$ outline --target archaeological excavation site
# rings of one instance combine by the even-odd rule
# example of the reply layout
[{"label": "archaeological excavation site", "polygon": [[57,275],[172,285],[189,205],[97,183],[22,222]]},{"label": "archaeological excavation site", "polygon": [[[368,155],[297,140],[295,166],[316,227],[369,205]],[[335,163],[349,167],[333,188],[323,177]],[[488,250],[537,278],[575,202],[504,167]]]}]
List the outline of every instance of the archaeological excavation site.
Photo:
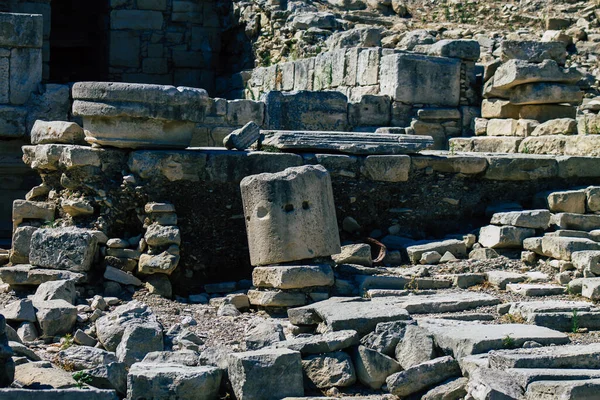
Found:
[{"label": "archaeological excavation site", "polygon": [[600,399],[600,0],[0,0],[0,400],[577,400]]}]

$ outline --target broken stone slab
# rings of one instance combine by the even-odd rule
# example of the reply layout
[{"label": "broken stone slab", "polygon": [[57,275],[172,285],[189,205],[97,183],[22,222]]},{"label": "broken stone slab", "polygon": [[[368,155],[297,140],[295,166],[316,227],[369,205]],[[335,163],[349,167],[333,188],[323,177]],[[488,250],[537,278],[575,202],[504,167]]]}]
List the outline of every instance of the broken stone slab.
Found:
[{"label": "broken stone slab", "polygon": [[356,374],[354,366],[350,357],[347,353],[340,351],[334,353],[322,354],[310,356],[302,360],[303,371],[307,379],[308,387],[315,387],[320,389],[324,389],[334,387],[345,387],[354,385],[356,381]]},{"label": "broken stone slab", "polygon": [[125,285],[142,286],[143,282],[133,275],[119,269],[113,267],[107,266],[103,276],[105,279]]},{"label": "broken stone slab", "polygon": [[84,398],[87,400],[117,400],[120,398],[114,390],[110,390],[98,389],[94,387],[87,387],[84,389],[69,388],[53,389],[19,389],[15,388],[5,389],[0,389],[0,397],[4,400],[37,400],[42,398],[45,400],[75,400]]},{"label": "broken stone slab", "polygon": [[520,315],[525,319],[529,319],[533,316],[540,313],[554,313],[571,312],[575,310],[579,312],[588,312],[592,310],[593,304],[588,302],[580,301],[567,301],[553,300],[551,301],[548,300],[544,301],[516,302],[510,304],[509,314]]},{"label": "broken stone slab", "polygon": [[547,201],[550,211],[557,213],[563,212],[565,213],[584,214],[586,207],[586,194],[584,190],[568,190],[566,191],[561,191],[549,193],[547,197]]},{"label": "broken stone slab", "polygon": [[566,43],[556,42],[525,41],[517,40],[503,40],[500,45],[500,57],[503,62],[507,62],[512,59],[523,60],[533,63],[540,63],[546,60],[554,60],[560,65],[564,65],[566,58]]},{"label": "broken stone slab", "polygon": [[373,181],[384,182],[404,182],[408,180],[410,171],[411,159],[408,155],[369,155],[364,161],[360,171],[363,176]]},{"label": "broken stone slab", "polygon": [[600,250],[600,243],[594,241],[589,239],[568,237],[550,236],[544,236],[542,239],[542,253],[546,256],[561,260],[570,261],[573,253],[582,251],[591,250],[595,251]]},{"label": "broken stone slab", "polygon": [[163,226],[155,223],[148,226],[145,233],[144,238],[149,246],[162,247],[173,245],[179,246],[181,243],[181,235],[178,226]]},{"label": "broken stone slab", "polygon": [[405,397],[441,383],[450,378],[459,377],[461,373],[458,363],[451,357],[447,356],[438,358],[419,364],[400,372],[393,374],[386,379],[386,383],[390,393],[400,397]]},{"label": "broken stone slab", "polygon": [[85,272],[91,269],[98,246],[98,242],[97,238],[86,230],[75,228],[55,228],[53,229],[39,229],[33,233],[31,241],[30,260],[31,264],[37,266],[45,268],[60,269],[75,272]]},{"label": "broken stone slab", "polygon": [[245,125],[241,128],[237,129],[233,131],[223,139],[223,145],[229,150],[235,149],[240,150],[244,150],[251,146],[251,145],[259,140],[260,136],[260,128],[254,121],[250,121]]},{"label": "broken stone slab", "polygon": [[24,219],[33,219],[45,221],[54,221],[54,218],[56,206],[53,204],[43,202],[27,201],[18,199],[13,202],[12,215],[13,224],[16,228]]},{"label": "broken stone slab", "polygon": [[583,93],[578,86],[574,86],[548,83],[533,83],[518,86],[511,90],[510,99],[510,103],[517,105],[555,104],[560,103],[572,103],[576,104],[580,103],[583,97]]},{"label": "broken stone slab", "polygon": [[495,399],[509,399],[514,400],[521,399],[523,394],[523,388],[519,386],[513,377],[504,371],[494,370],[483,368],[479,368],[469,374],[469,382],[467,386],[467,398],[474,399],[488,400]]},{"label": "broken stone slab", "polygon": [[240,183],[249,244],[251,263],[256,266],[327,256],[341,252],[330,176],[325,167],[308,165],[300,167],[290,168],[278,173],[264,173],[245,177]]},{"label": "broken stone slab", "polygon": [[444,382],[440,385],[430,390],[422,396],[421,400],[443,400],[458,399],[465,398],[467,394],[467,390],[468,378],[461,377],[463,378],[452,378]]},{"label": "broken stone slab", "polygon": [[535,236],[535,229],[523,228],[511,226],[503,226],[489,225],[481,228],[480,231],[478,240],[484,247],[491,248],[517,248],[521,247],[524,239]]},{"label": "broken stone slab", "polygon": [[456,258],[465,258],[467,254],[466,245],[464,241],[453,239],[448,240],[412,245],[406,248],[410,261],[414,264],[420,263],[419,262],[423,253],[431,251],[436,251],[441,254],[448,252],[452,253]]},{"label": "broken stone slab", "polygon": [[25,299],[14,301],[6,305],[0,312],[8,321],[21,322],[37,322],[34,308],[31,300]]},{"label": "broken stone slab", "polygon": [[10,252],[10,262],[14,265],[21,264],[25,264],[29,263],[29,254],[30,250],[31,238],[33,234],[38,228],[31,226],[22,226],[15,229],[13,234],[12,243],[12,248]]},{"label": "broken stone slab", "polygon": [[494,225],[508,225],[518,227],[536,229],[547,229],[550,222],[551,213],[547,210],[529,210],[527,211],[518,211],[495,213],[492,217],[490,223]]},{"label": "broken stone slab", "polygon": [[537,296],[543,296],[560,295],[566,293],[566,288],[562,286],[558,285],[525,284],[506,284],[506,290],[524,296],[528,297]]},{"label": "broken stone slab", "polygon": [[519,347],[527,341],[534,341],[544,345],[557,344],[557,345],[570,343],[569,337],[563,333],[543,327],[518,324],[481,324],[476,322],[456,321],[436,319],[421,319],[417,323],[432,333],[438,346],[458,358],[469,355],[489,352],[490,350],[503,349],[509,346]]},{"label": "broken stone slab", "polygon": [[402,338],[399,342],[395,350],[395,356],[402,368],[406,370],[411,367],[435,358],[436,349],[433,337],[427,330],[415,325],[406,326],[404,334]]},{"label": "broken stone slab", "polygon": [[349,132],[325,132],[303,131],[263,131],[265,137],[262,146],[272,146],[283,151],[320,151],[359,155],[386,155],[413,154],[433,146],[433,139],[429,136],[385,134]]},{"label": "broken stone slab", "polygon": [[[395,299],[396,306],[403,308],[411,314],[422,314],[451,312],[458,312],[485,306],[490,306],[498,304],[501,300],[491,295],[487,294],[466,292],[464,293],[442,294],[404,297]],[[381,297],[373,300],[375,302],[380,301]]]},{"label": "broken stone slab", "polygon": [[537,399],[541,400],[560,399],[586,399],[596,397],[600,388],[600,379],[587,379],[589,380],[542,381],[532,382],[527,388],[525,395],[525,399],[530,400]]},{"label": "broken stone slab", "polygon": [[375,330],[362,338],[361,338],[360,343],[364,346],[368,348],[391,357],[395,357],[395,351],[398,344],[404,335],[407,326],[416,324],[416,321],[394,321],[396,322],[381,323],[377,325]]},{"label": "broken stone slab", "polygon": [[543,326],[563,332],[572,332],[575,328],[579,329],[598,330],[600,329],[600,312],[596,311],[593,312],[579,311],[572,310],[567,312],[538,313],[530,315],[526,322],[539,326]]},{"label": "broken stone slab", "polygon": [[302,364],[299,352],[286,349],[263,349],[255,351],[230,354],[228,358],[228,376],[237,399],[242,400],[256,399],[275,400],[287,397],[304,396]]},{"label": "broken stone slab", "polygon": [[305,305],[307,301],[305,293],[277,291],[266,291],[250,290],[247,292],[249,303],[253,305],[265,307],[296,307]]},{"label": "broken stone slab", "polygon": [[157,274],[164,274],[168,275],[172,274],[179,264],[180,256],[176,254],[177,250],[174,253],[170,247],[168,250],[155,255],[149,254],[142,254],[139,259],[138,268],[138,273],[145,275]]},{"label": "broken stone slab", "polygon": [[373,263],[371,253],[371,249],[370,245],[366,244],[353,244],[342,246],[340,254],[332,255],[332,259],[338,264],[356,264],[364,266],[371,267]]},{"label": "broken stone slab", "polygon": [[5,283],[11,285],[16,285],[37,286],[45,282],[61,280],[71,280],[77,283],[81,283],[86,280],[86,275],[79,273],[62,270],[56,270],[41,268],[37,268],[31,265],[17,265],[10,267],[4,267],[0,268],[0,279]]},{"label": "broken stone slab", "polygon": [[545,60],[540,63],[528,62],[524,60],[513,59],[505,62],[497,69],[494,75],[493,87],[496,89],[505,90],[520,85],[528,83],[549,82],[575,84],[582,78],[581,73],[575,69],[562,69],[555,60]]},{"label": "broken stone slab", "polygon": [[557,118],[545,122],[535,127],[535,129],[531,132],[530,136],[536,136],[559,135],[573,135],[577,134],[577,120],[570,118]]},{"label": "broken stone slab", "polygon": [[163,351],[164,347],[162,327],[158,324],[151,324],[132,324],[125,327],[119,343],[115,351],[118,361],[123,363],[128,367],[137,362],[142,361],[146,354],[156,351]]},{"label": "broken stone slab", "polygon": [[526,349],[502,350],[490,352],[489,357],[489,367],[495,369],[522,368],[541,368],[596,369],[600,368],[600,343],[593,343],[584,345],[580,344],[576,345],[556,346],[545,347]]},{"label": "broken stone slab", "polygon": [[524,274],[506,271],[490,271],[485,274],[488,282],[502,290],[506,289],[507,284],[512,283],[519,283],[523,282],[527,280],[527,276]]},{"label": "broken stone slab", "polygon": [[557,225],[561,229],[566,229],[586,231],[589,232],[593,230],[600,229],[600,215],[588,214],[559,213],[554,215],[553,219],[553,223]]},{"label": "broken stone slab", "polygon": [[475,40],[458,40],[444,39],[435,43],[429,47],[427,53],[432,56],[455,58],[466,60],[477,61],[480,55],[480,44]]},{"label": "broken stone slab", "polygon": [[320,323],[324,325],[323,330],[330,331],[353,330],[357,331],[360,336],[364,335],[374,330],[379,322],[389,322],[410,319],[409,313],[404,309],[396,306],[397,302],[388,300],[386,298],[374,300],[364,300],[360,298],[339,298],[333,297],[328,300],[316,303],[303,307],[288,310],[288,316],[292,324],[299,325],[312,325]]},{"label": "broken stone slab", "polygon": [[582,286],[581,295],[592,300],[596,300],[600,299],[600,278],[583,278],[581,282]]},{"label": "broken stone slab", "polygon": [[109,364],[117,361],[115,354],[98,348],[86,346],[70,346],[69,348],[59,351],[56,359],[60,365],[66,365],[76,371],[95,368],[101,365]]},{"label": "broken stone slab", "polygon": [[178,364],[162,363],[149,363],[144,362],[132,364],[127,377],[127,398],[134,399],[147,398],[150,394],[153,399],[173,397],[183,400],[209,400],[217,398],[222,377],[222,370],[208,366],[187,366]]},{"label": "broken stone slab", "polygon": [[579,380],[596,379],[600,378],[600,371],[596,369],[547,368],[543,367],[544,368],[512,368],[506,369],[506,373],[512,376],[515,381],[523,388],[527,388],[531,383],[541,381],[562,381]]},{"label": "broken stone slab", "polygon": [[292,289],[320,286],[332,286],[334,283],[334,278],[333,271],[329,265],[324,264],[322,265],[305,265],[289,266],[291,265],[279,266],[255,267],[252,273],[252,278],[254,286],[261,288]]},{"label": "broken stone slab", "polygon": [[317,354],[335,352],[358,344],[360,339],[357,332],[353,330],[341,330],[343,331],[329,332],[319,335],[314,335],[307,337],[300,337],[282,341],[273,344],[271,347],[276,348],[286,348],[292,350],[301,352],[303,354]]},{"label": "broken stone slab", "polygon": [[84,138],[85,136],[83,129],[76,123],[63,121],[49,121],[36,120],[31,131],[31,142],[33,145],[42,144],[85,144]]},{"label": "broken stone slab", "polygon": [[359,286],[359,291],[362,293],[366,292],[371,289],[406,290],[411,290],[420,289],[424,290],[431,289],[442,289],[451,287],[452,281],[446,278],[430,278],[428,277],[418,278],[407,276],[356,276],[355,279]]},{"label": "broken stone slab", "polygon": [[353,360],[356,370],[358,379],[362,384],[378,391],[385,383],[387,377],[403,369],[398,362],[392,358],[364,346],[359,346],[353,354]]}]

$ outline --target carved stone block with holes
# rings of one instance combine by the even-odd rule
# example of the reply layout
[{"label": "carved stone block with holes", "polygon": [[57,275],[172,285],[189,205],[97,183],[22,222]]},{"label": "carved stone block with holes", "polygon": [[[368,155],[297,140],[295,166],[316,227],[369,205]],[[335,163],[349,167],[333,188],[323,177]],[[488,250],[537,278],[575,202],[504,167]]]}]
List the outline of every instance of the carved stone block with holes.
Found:
[{"label": "carved stone block with holes", "polygon": [[240,183],[249,245],[250,256],[252,265],[257,266],[329,256],[341,252],[330,175],[322,165],[299,167],[289,168],[277,173],[265,173],[245,177]]}]

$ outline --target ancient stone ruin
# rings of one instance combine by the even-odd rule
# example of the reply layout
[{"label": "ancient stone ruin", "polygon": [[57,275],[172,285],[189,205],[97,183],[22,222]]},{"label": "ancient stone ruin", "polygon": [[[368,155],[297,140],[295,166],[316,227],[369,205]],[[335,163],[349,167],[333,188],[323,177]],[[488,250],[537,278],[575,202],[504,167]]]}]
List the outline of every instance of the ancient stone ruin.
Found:
[{"label": "ancient stone ruin", "polygon": [[0,399],[256,400],[345,399],[382,400],[594,399],[600,388],[600,98],[600,5],[597,1],[451,2],[344,0],[311,1],[139,0],[4,0],[0,6]]}]

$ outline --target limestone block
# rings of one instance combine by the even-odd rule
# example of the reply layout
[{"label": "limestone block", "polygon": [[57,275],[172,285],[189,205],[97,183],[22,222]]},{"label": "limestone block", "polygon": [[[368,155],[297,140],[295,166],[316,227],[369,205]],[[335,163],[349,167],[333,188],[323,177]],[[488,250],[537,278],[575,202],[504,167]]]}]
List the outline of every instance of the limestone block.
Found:
[{"label": "limestone block", "polygon": [[541,123],[545,122],[552,119],[561,118],[575,118],[577,110],[577,107],[568,105],[548,104],[544,104],[542,105],[529,105],[521,106],[519,110],[519,117],[523,119],[529,119],[536,120]]},{"label": "limestone block", "polygon": [[176,254],[172,254],[168,251],[165,251],[157,255],[143,254],[140,257],[138,267],[138,273],[146,275],[160,273],[169,275],[177,268],[180,258],[180,256]]},{"label": "limestone block", "polygon": [[522,60],[513,59],[508,61],[500,66],[496,71],[493,84],[494,88],[504,90],[520,85],[528,83],[545,82],[549,82],[573,84],[577,83],[582,77],[581,73],[575,69],[563,69],[553,60],[546,60],[541,63],[532,63]]},{"label": "limestone block", "polygon": [[517,128],[517,120],[513,119],[489,119],[487,126],[487,136],[516,136]]},{"label": "limestone block", "polygon": [[262,125],[264,120],[264,103],[250,100],[233,100],[227,102],[227,121],[234,126],[242,126],[252,121],[258,125]]},{"label": "limestone block", "polygon": [[544,255],[560,260],[570,261],[573,253],[581,251],[592,250],[600,250],[600,244],[589,239],[568,237],[548,236],[544,236],[542,239],[542,251]]},{"label": "limestone block", "polygon": [[55,228],[53,229],[40,229],[33,233],[31,240],[30,255],[30,260],[31,264],[39,267],[65,270],[75,272],[85,272],[91,269],[97,250],[98,242],[97,238],[86,230],[77,228]]},{"label": "limestone block", "polygon": [[84,144],[84,133],[82,128],[77,124],[73,122],[58,121],[46,122],[48,121],[37,120],[34,125],[31,132],[31,143],[35,145],[40,144],[62,143],[67,144]]},{"label": "limestone block", "polygon": [[369,156],[365,159],[361,173],[369,179],[376,181],[393,182],[400,182],[407,181],[409,176],[411,161],[409,156],[401,155],[377,155],[375,156]]},{"label": "limestone block", "polygon": [[600,186],[591,186],[586,189],[587,202],[586,207],[587,205],[587,210],[593,212],[600,211]]},{"label": "limestone block", "polygon": [[566,44],[559,42],[545,42],[527,41],[505,40],[501,42],[500,49],[500,56],[502,61],[505,62],[512,59],[524,60],[533,63],[539,63],[549,59],[556,61],[559,65],[564,65],[566,58]]},{"label": "limestone block", "polygon": [[555,159],[541,156],[523,155],[511,155],[505,156],[500,155],[496,156],[487,156],[489,165],[486,171],[485,179],[498,180],[508,180],[513,181],[528,180],[544,178],[549,178],[557,176],[558,170],[558,166]]},{"label": "limestone block", "polygon": [[511,226],[502,226],[488,225],[480,229],[479,239],[479,243],[488,248],[517,248],[521,247],[524,239],[535,236],[535,229],[523,228]]},{"label": "limestone block", "polygon": [[519,113],[520,107],[510,103],[508,100],[502,99],[496,99],[490,98],[482,100],[481,113],[483,118],[491,119],[494,118],[503,118],[519,119]]},{"label": "limestone block", "polygon": [[510,96],[510,103],[517,105],[545,104],[566,103],[580,103],[583,97],[583,92],[576,86],[548,83],[534,83],[517,86],[512,90]]},{"label": "limestone block", "polygon": [[323,355],[317,355],[309,356],[302,360],[303,370],[306,376],[310,386],[324,389],[334,387],[345,387],[354,385],[356,381],[356,373],[352,361],[347,353],[341,351]]},{"label": "limestone block", "polygon": [[600,300],[600,278],[585,278],[582,282],[582,290],[581,295],[592,300]]},{"label": "limestone block", "polygon": [[586,209],[586,194],[584,190],[575,190],[571,191],[563,191],[550,193],[547,198],[549,209],[553,212],[562,212],[569,213],[584,214]]},{"label": "limestone block", "polygon": [[31,238],[33,234],[38,228],[31,226],[22,226],[24,227],[19,227],[14,231],[13,238],[13,246],[11,250],[10,256],[10,260],[13,265],[21,264],[25,264],[29,263],[29,254],[30,250]]},{"label": "limestone block", "polygon": [[487,131],[487,125],[489,121],[488,119],[484,118],[475,118],[473,121],[472,130],[475,134],[475,135],[479,136],[486,135]]},{"label": "limestone block", "polygon": [[600,215],[588,214],[584,215],[582,214],[564,213],[554,214],[554,218],[553,222],[561,229],[566,229],[586,231],[590,231],[600,229]]},{"label": "limestone block", "polygon": [[42,53],[41,49],[29,48],[14,48],[11,50],[10,67],[10,103],[18,105],[25,104],[29,99],[32,93],[37,90],[38,86],[42,80]]},{"label": "limestone block", "polygon": [[37,202],[22,200],[15,200],[13,203],[13,209],[12,213],[13,225],[18,226],[24,219],[32,219],[46,221],[54,221],[55,209],[55,205],[50,203]]},{"label": "limestone block", "polygon": [[458,106],[460,96],[460,61],[455,59],[432,57],[415,54],[394,54],[381,57],[380,75],[387,78],[381,82],[381,93],[388,95],[394,100],[409,103],[425,104],[445,106]]},{"label": "limestone block", "polygon": [[172,363],[155,363],[144,362],[132,364],[127,377],[127,397],[133,399],[148,398],[150,393],[152,399],[159,399],[172,397],[182,400],[211,400],[217,398],[222,376],[222,370],[211,366],[189,366]]},{"label": "limestone block", "polygon": [[574,266],[580,271],[588,270],[596,275],[600,275],[600,251],[579,251],[571,254],[571,260]]},{"label": "limestone block", "polygon": [[113,10],[110,17],[111,25],[111,29],[116,30],[122,30],[126,29],[137,30],[161,30],[163,27],[163,13],[158,11],[136,10]]},{"label": "limestone block", "polygon": [[313,90],[323,90],[331,88],[332,78],[332,60],[331,53],[325,52],[326,53],[321,53],[315,57],[315,61],[313,81]]},{"label": "limestone block", "polygon": [[333,271],[329,265],[302,265],[292,266],[287,265],[283,266],[255,267],[252,274],[253,285],[260,288],[292,289],[296,289],[317,286],[332,286],[334,283]]},{"label": "limestone block", "polygon": [[135,151],[131,153],[128,164],[131,171],[137,174],[144,179],[161,176],[172,182],[175,181],[188,181],[197,182],[205,171],[207,155],[195,152],[163,151]]},{"label": "limestone block", "polygon": [[[518,152],[519,145],[524,138],[521,137],[480,136],[482,137],[464,138],[465,140],[469,140],[471,143],[471,151],[475,152],[492,153],[514,153]],[[452,138],[453,142],[462,138]]]},{"label": "limestone block", "polygon": [[260,136],[260,128],[257,124],[252,121],[250,121],[243,127],[232,132],[223,139],[223,144],[226,148],[230,150],[234,149],[240,150],[244,150],[249,147],[254,143],[259,140]]},{"label": "limestone block", "polygon": [[466,256],[467,250],[465,242],[461,240],[451,239],[445,241],[422,243],[424,244],[417,244],[409,246],[406,248],[410,260],[413,264],[417,264],[420,260],[422,255],[427,252],[436,251],[440,254],[443,254],[449,252],[458,258],[463,258]]},{"label": "limestone block", "polygon": [[331,85],[334,89],[344,84],[345,72],[345,59],[346,49],[338,49],[330,52],[332,55],[332,70]]},{"label": "limestone block", "polygon": [[77,318],[77,308],[66,301],[58,299],[60,300],[48,300],[34,303],[37,319],[40,325],[42,336],[47,337],[51,337],[63,335],[71,332]]},{"label": "limestone block", "polygon": [[478,61],[480,54],[480,44],[475,40],[459,40],[443,39],[430,46],[427,53],[432,56],[455,58],[474,61]]},{"label": "limestone block", "polygon": [[6,267],[0,268],[0,278],[5,283],[12,285],[38,286],[45,282],[60,280],[72,280],[78,283],[81,283],[85,277],[82,273],[77,273],[61,270],[53,270],[40,268],[36,268],[31,265],[19,265],[12,267]]},{"label": "limestone block", "polygon": [[341,252],[330,176],[323,166],[304,166],[286,169],[282,172],[272,174],[266,173],[245,177],[240,184],[248,237],[250,254],[252,265],[264,265],[327,256]]},{"label": "limestone block", "polygon": [[313,88],[314,62],[314,58],[307,59],[299,60],[294,62],[294,90],[312,90]]},{"label": "limestone block", "polygon": [[375,85],[379,83],[379,68],[381,53],[381,48],[369,48],[367,49],[363,49],[359,52],[357,62],[357,84],[361,86],[371,85]]},{"label": "limestone block", "polygon": [[531,136],[558,135],[570,135],[577,134],[577,122],[575,119],[567,118],[557,118],[545,122],[539,125],[531,132]]},{"label": "limestone block", "polygon": [[266,291],[248,290],[248,299],[250,304],[263,307],[296,307],[306,305],[306,297],[305,293],[276,291]]},{"label": "limestone block", "polygon": [[546,230],[549,224],[551,215],[548,210],[533,210],[529,211],[522,211],[502,212],[493,214],[490,223],[496,225],[511,225],[511,226]]},{"label": "limestone block", "polygon": [[294,83],[295,77],[294,73],[295,63],[293,62],[287,62],[280,65],[281,76],[282,78],[281,89],[284,91],[290,91],[294,90]]},{"label": "limestone block", "polygon": [[361,97],[360,102],[349,104],[349,114],[350,124],[354,126],[385,126],[389,125],[391,114],[391,99],[387,96],[366,95]]},{"label": "limestone block", "polygon": [[78,146],[75,145],[71,146],[62,146],[60,149],[60,156],[58,162],[59,166],[68,170],[70,169],[82,167],[99,167],[102,165],[100,155],[101,150],[95,149],[88,146]]},{"label": "limestone block", "polygon": [[0,16],[0,47],[15,48],[25,47],[28,48],[41,48],[43,41],[43,19],[42,15],[30,14],[2,13]]},{"label": "limestone block", "polygon": [[286,349],[264,349],[255,351],[230,354],[228,360],[228,373],[236,398],[240,400],[274,400],[289,397],[302,397],[304,393],[301,356],[299,352]]}]

